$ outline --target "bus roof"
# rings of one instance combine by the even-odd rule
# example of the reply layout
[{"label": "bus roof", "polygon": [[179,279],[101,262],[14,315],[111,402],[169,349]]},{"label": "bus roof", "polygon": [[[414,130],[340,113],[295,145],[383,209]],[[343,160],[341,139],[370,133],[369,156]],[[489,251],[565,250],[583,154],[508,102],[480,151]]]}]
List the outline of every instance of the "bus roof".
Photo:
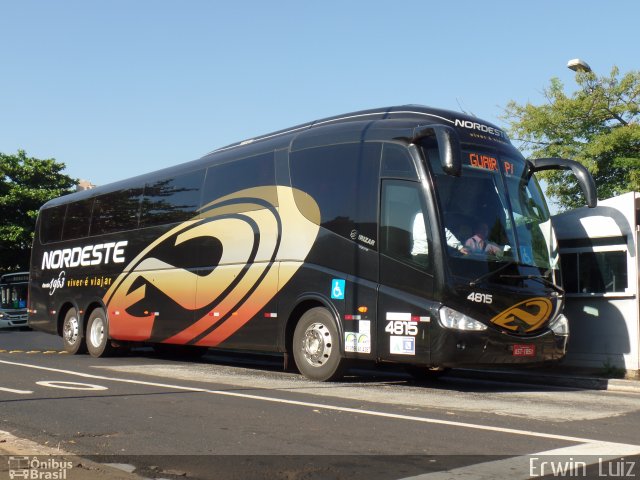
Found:
[{"label": "bus roof", "polygon": [[399,120],[414,121],[418,124],[424,125],[442,123],[457,127],[473,128],[479,124],[479,130],[486,132],[491,129],[496,135],[506,140],[507,136],[505,132],[496,126],[469,115],[444,109],[438,109],[420,105],[410,104],[408,105],[394,106],[358,111],[325,118],[302,124],[268,134],[234,143],[212,151],[207,156],[219,152],[284,135],[298,133],[302,131],[332,124],[354,122],[352,121]]},{"label": "bus roof", "polygon": [[419,105],[402,105],[358,111],[320,119],[238,142],[214,150],[197,159],[101,186],[50,200],[42,208],[73,202],[141,184],[177,173],[184,173],[214,163],[220,158],[221,163],[227,160],[227,152],[233,156],[236,151],[243,149],[251,150],[286,148],[300,133],[311,129],[333,125],[361,122],[368,124],[387,120],[404,122],[406,128],[434,124],[442,124],[454,127],[458,130],[462,141],[490,140],[504,144],[510,145],[507,135],[503,130],[496,126],[472,116],[458,112]]},{"label": "bus roof", "polygon": [[0,275],[0,283],[4,283],[7,282],[11,283],[16,282],[28,282],[29,278],[29,271],[24,271],[22,272],[15,272],[5,273]]}]

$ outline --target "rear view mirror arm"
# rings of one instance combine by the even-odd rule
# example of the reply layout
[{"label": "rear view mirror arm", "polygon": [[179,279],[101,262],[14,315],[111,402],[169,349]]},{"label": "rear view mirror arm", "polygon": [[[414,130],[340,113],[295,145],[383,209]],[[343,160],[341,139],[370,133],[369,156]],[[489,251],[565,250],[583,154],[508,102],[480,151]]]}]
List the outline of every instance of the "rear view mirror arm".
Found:
[{"label": "rear view mirror arm", "polygon": [[576,161],[560,158],[540,158],[528,160],[532,166],[531,173],[547,170],[571,170],[576,177],[586,199],[588,208],[595,208],[597,205],[597,192],[594,180],[590,173],[583,165]]},{"label": "rear view mirror arm", "polygon": [[443,170],[446,174],[454,176],[460,176],[462,171],[462,167],[460,143],[458,135],[455,129],[449,126],[437,124],[421,127],[417,127],[410,142],[415,143],[426,137],[436,137],[440,158],[440,162]]}]

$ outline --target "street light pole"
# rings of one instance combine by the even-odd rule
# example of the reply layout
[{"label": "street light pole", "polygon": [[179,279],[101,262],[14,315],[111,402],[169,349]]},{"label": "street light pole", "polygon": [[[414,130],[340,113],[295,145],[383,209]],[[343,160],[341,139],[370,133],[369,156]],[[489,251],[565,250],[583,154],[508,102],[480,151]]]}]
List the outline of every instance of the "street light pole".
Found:
[{"label": "street light pole", "polygon": [[578,58],[570,60],[567,64],[567,67],[572,70],[576,72],[582,72],[586,73],[593,72],[591,68],[585,61]]}]

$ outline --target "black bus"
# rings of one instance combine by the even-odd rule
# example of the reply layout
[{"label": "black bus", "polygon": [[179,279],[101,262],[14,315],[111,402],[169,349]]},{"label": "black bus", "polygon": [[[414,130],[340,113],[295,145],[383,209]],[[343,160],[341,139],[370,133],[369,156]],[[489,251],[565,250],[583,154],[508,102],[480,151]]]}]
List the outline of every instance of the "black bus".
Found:
[{"label": "black bus", "polygon": [[62,336],[66,351],[101,357],[132,341],[201,352],[210,347],[226,349],[285,353],[309,379],[324,380],[338,379],[348,361],[401,362],[420,374],[463,365],[528,364],[558,360],[565,354],[568,332],[560,283],[557,246],[544,197],[533,173],[554,167],[575,172],[590,206],[595,206],[595,191],[591,175],[578,163],[562,159],[525,160],[498,127],[459,113],[413,105],[362,111],[312,122],[219,149],[195,161],[52,200],[41,208],[32,252],[29,316],[30,327]]}]

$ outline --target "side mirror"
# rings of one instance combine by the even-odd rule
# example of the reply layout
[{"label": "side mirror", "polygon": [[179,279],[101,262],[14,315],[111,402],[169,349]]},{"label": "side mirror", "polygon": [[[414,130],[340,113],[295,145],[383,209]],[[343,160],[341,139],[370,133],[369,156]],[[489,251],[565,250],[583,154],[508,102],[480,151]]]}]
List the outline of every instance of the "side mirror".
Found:
[{"label": "side mirror", "polygon": [[460,143],[457,132],[452,127],[437,124],[423,127],[418,127],[414,132],[413,138],[411,140],[413,144],[425,137],[431,137],[435,136],[437,140],[441,165],[444,172],[449,175],[456,176],[460,176],[462,171],[462,165]]},{"label": "side mirror", "polygon": [[578,162],[571,160],[559,158],[542,158],[538,159],[530,159],[529,161],[533,166],[531,170],[532,173],[545,170],[571,170],[576,177],[586,199],[588,208],[595,208],[597,205],[597,192],[594,180],[590,173],[583,165]]}]

